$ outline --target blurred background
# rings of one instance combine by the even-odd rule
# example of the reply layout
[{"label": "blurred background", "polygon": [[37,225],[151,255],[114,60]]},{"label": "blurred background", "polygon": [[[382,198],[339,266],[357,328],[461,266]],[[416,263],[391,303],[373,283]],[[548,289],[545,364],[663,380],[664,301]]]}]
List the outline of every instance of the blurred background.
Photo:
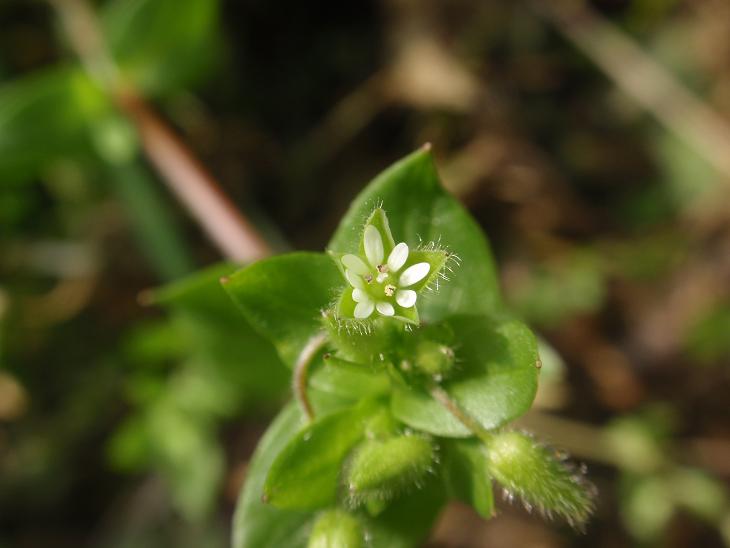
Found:
[{"label": "blurred background", "polygon": [[[288,249],[322,249],[350,200],[380,169],[430,141],[445,185],[472,211],[491,239],[508,305],[533,326],[542,338],[543,373],[536,408],[519,423],[586,464],[599,492],[597,513],[583,535],[500,501],[500,516],[485,523],[459,504],[447,508],[428,543],[431,547],[730,546],[730,4],[723,0],[451,1],[303,2],[184,0],[1,0],[0,16],[0,546],[227,547],[231,515],[255,442],[287,395],[288,375],[271,350],[248,328],[216,284],[232,267],[221,260],[245,261]],[[245,361],[254,348],[268,357],[256,366]]]}]

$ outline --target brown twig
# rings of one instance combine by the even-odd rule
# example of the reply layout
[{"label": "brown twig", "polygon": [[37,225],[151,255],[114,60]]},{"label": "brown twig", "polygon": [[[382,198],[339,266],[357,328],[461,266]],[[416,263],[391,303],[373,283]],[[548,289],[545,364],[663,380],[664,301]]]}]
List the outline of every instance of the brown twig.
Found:
[{"label": "brown twig", "polygon": [[117,103],[135,125],[146,155],[166,183],[226,257],[241,262],[249,262],[260,259],[271,254],[271,249],[261,236],[224,193],[217,182],[183,142],[141,97],[127,91],[116,94]]}]

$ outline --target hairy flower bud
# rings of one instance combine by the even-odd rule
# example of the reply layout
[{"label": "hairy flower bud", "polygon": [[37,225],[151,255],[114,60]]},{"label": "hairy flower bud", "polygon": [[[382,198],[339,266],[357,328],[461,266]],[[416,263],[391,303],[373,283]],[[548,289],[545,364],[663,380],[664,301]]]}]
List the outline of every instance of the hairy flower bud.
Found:
[{"label": "hairy flower bud", "polygon": [[526,508],[531,509],[535,507],[547,516],[558,515],[566,519],[571,525],[579,527],[585,523],[593,510],[594,487],[584,479],[582,474],[574,470],[555,455],[553,451],[537,443],[527,434],[512,431],[498,434],[487,444],[489,472],[504,488],[506,497],[511,500],[515,494],[522,498]]},{"label": "hairy flower bud", "polygon": [[417,484],[430,470],[435,458],[435,449],[430,439],[423,436],[405,435],[382,440],[370,440],[363,443],[356,449],[350,461],[346,476],[346,484],[351,496],[357,501],[380,500],[389,500],[401,492]]},{"label": "hairy flower bud", "polygon": [[365,545],[364,532],[361,524],[353,515],[339,509],[325,511],[321,514],[314,525],[308,543],[308,548],[360,548]]},{"label": "hairy flower bud", "polygon": [[415,356],[415,363],[420,372],[439,379],[447,377],[453,369],[455,360],[454,352],[451,347],[435,341],[427,340],[421,340],[417,346]]}]

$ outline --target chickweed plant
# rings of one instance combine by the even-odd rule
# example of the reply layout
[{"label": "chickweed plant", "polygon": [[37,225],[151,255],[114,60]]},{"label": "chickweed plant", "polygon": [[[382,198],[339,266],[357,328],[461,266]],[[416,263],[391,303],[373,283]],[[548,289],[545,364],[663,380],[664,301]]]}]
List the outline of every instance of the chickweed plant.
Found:
[{"label": "chickweed plant", "polygon": [[294,400],[281,411],[256,449],[236,511],[233,538],[235,548],[323,547],[340,548],[416,546],[424,540],[439,512],[450,498],[466,502],[487,520],[494,515],[493,489],[548,518],[562,519],[578,529],[585,524],[593,508],[593,486],[563,456],[526,433],[509,427],[509,423],[530,409],[537,388],[540,364],[535,336],[500,303],[494,265],[483,232],[462,206],[441,187],[427,146],[383,172],[356,198],[329,243],[326,253],[296,252],[253,263],[223,280],[225,288],[257,331],[273,343],[282,360],[292,368]]}]

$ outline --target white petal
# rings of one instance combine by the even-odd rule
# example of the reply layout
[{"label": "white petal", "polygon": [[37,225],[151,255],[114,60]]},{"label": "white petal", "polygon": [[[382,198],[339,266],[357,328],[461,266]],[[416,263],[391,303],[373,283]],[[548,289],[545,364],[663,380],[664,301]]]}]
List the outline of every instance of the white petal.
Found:
[{"label": "white petal", "polygon": [[351,270],[347,269],[345,272],[345,276],[350,284],[355,288],[362,289],[364,288],[364,281],[361,277]]},{"label": "white petal", "polygon": [[352,296],[353,300],[357,303],[364,302],[370,299],[369,295],[366,293],[361,289],[356,288],[352,290]]},{"label": "white petal", "polygon": [[364,237],[364,246],[366,255],[368,260],[373,267],[376,267],[383,262],[384,254],[383,243],[381,235],[378,229],[372,225],[368,225],[365,230]]},{"label": "white petal", "polygon": [[376,308],[382,315],[387,316],[393,316],[395,312],[393,306],[387,302],[383,301],[377,303]]},{"label": "white petal", "polygon": [[360,258],[355,255],[351,254],[347,254],[342,257],[341,261],[347,268],[351,270],[355,273],[360,275],[364,275],[369,274],[370,270],[364,262]]},{"label": "white petal", "polygon": [[354,312],[354,317],[360,319],[364,319],[369,317],[372,313],[374,309],[374,302],[369,299],[356,305]]},{"label": "white petal", "polygon": [[406,308],[410,308],[415,304],[417,299],[417,295],[415,291],[411,290],[398,290],[396,294],[396,301],[401,307]]},{"label": "white petal", "polygon": [[389,256],[387,263],[390,271],[395,272],[399,270],[407,260],[409,252],[408,244],[401,242],[394,247]]},{"label": "white petal", "polygon": [[430,270],[430,264],[426,262],[421,262],[407,268],[401,275],[399,281],[399,287],[408,287],[424,279]]}]

